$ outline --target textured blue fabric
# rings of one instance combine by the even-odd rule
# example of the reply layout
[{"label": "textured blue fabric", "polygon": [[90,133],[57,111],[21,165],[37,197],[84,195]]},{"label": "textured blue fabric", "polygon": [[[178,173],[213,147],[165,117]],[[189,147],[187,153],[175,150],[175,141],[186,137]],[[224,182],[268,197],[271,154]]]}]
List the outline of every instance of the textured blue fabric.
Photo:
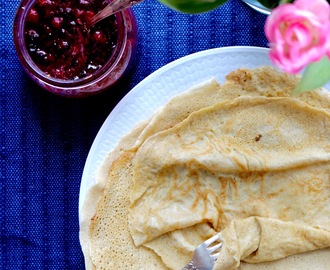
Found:
[{"label": "textured blue fabric", "polygon": [[92,143],[104,120],[121,98],[138,83],[155,70],[172,61],[186,55],[203,50],[218,47],[243,45],[267,47],[267,43],[263,29],[266,16],[251,9],[239,0],[232,0],[212,12],[198,15],[187,15],[173,11],[154,0],[146,0],[134,7],[139,31],[137,53],[133,70],[128,77],[117,86],[103,94],[90,98],[78,100],[66,99],[52,95],[37,87],[23,72],[15,52],[12,37],[12,23],[19,0],[1,0],[0,7],[0,176],[0,219],[1,223],[0,254],[0,269],[84,269],[84,262],[79,240],[78,206],[80,182],[85,161]]}]

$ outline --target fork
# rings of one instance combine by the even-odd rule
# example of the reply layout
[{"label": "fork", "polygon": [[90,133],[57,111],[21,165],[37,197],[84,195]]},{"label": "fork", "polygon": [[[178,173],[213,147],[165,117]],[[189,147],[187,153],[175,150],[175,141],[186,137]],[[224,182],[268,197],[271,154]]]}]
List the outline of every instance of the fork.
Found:
[{"label": "fork", "polygon": [[214,245],[211,245],[220,239],[220,237],[218,234],[210,238],[197,247],[194,252],[193,259],[181,270],[212,270],[214,263],[217,259],[220,252],[219,251],[222,245],[222,242],[218,244]]}]

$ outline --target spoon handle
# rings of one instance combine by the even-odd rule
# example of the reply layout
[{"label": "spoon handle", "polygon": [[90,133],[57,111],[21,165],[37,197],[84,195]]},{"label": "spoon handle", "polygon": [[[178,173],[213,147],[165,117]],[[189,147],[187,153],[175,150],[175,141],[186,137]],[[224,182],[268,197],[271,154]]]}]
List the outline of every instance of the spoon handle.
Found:
[{"label": "spoon handle", "polygon": [[143,1],[144,0],[113,0],[115,1],[111,1],[104,9],[99,12],[94,16],[92,18],[88,23],[89,28],[90,27],[94,25],[101,20],[107,17],[123,10],[131,7],[134,5],[139,3]]}]

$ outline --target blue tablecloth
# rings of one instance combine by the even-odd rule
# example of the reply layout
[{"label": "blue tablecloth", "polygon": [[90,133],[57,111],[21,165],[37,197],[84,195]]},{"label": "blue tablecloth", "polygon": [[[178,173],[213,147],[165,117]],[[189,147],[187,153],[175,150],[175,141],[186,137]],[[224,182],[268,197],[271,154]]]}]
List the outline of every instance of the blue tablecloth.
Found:
[{"label": "blue tablecloth", "polygon": [[266,47],[267,43],[263,29],[266,16],[256,12],[239,0],[232,0],[212,12],[198,15],[187,15],[173,11],[154,0],[146,0],[133,8],[135,12],[139,29],[137,54],[134,67],[129,76],[117,86],[100,95],[84,99],[67,99],[52,95],[37,87],[25,74],[21,67],[14,49],[12,34],[12,22],[19,0],[1,0],[0,9],[0,155],[0,218],[1,222],[0,269],[84,269],[84,261],[79,242],[78,206],[80,182],[86,158],[93,141],[103,122],[121,98],[138,83],[151,73],[166,64],[185,55],[210,48],[241,45]]}]

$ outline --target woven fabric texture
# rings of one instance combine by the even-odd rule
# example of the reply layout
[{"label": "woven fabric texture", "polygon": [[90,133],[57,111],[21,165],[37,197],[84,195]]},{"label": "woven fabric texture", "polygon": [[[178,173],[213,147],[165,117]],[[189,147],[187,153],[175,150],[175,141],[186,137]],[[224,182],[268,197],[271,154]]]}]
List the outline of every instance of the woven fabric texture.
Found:
[{"label": "woven fabric texture", "polygon": [[263,29],[266,17],[250,8],[239,0],[230,0],[222,6],[211,12],[197,15],[182,14],[169,9],[155,0],[146,0],[133,8],[138,23],[138,45],[134,65],[129,75],[116,86],[106,92],[96,96],[84,99],[67,99],[53,95],[41,89],[27,77],[20,64],[14,48],[12,32],[13,20],[19,0],[1,0],[0,7],[0,191],[0,219],[1,223],[0,254],[0,269],[84,269],[84,261],[79,241],[78,205],[80,182],[86,158],[93,141],[102,124],[119,100],[137,84],[151,73],[169,62],[192,53],[211,48],[242,45],[266,47],[267,43]]}]

